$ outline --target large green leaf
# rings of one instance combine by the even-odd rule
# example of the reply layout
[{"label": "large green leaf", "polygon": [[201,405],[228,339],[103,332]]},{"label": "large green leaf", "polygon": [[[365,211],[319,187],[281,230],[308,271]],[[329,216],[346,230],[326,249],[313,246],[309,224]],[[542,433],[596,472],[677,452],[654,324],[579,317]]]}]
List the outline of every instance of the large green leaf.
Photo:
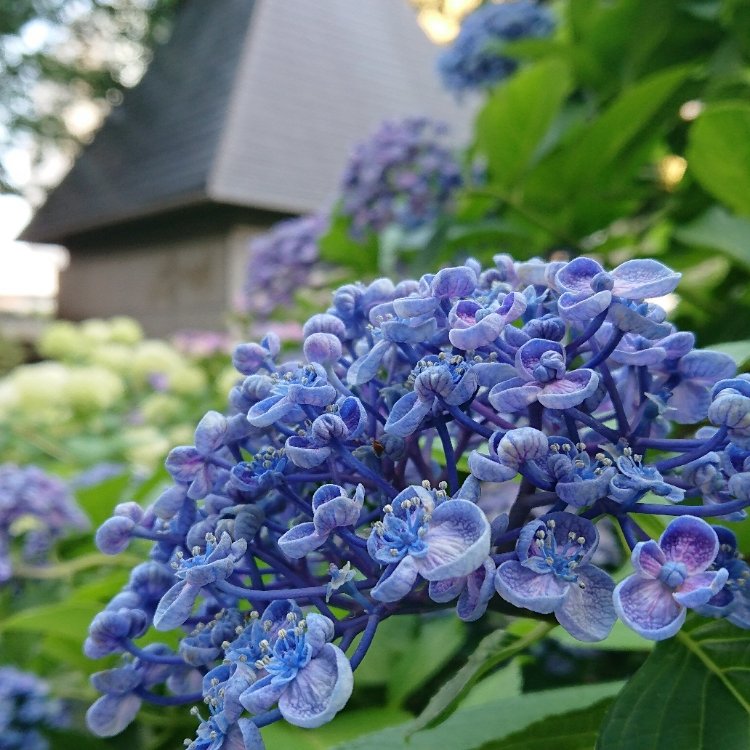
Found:
[{"label": "large green leaf", "polygon": [[637,181],[643,167],[651,157],[651,146],[674,116],[669,104],[689,75],[690,69],[684,65],[649,76],[626,88],[606,110],[585,126],[574,129],[560,146],[538,164],[529,175],[524,191],[524,205],[560,214],[549,219],[558,225],[564,223],[575,232],[589,232],[622,215],[622,211],[638,202]]},{"label": "large green leaf", "polygon": [[527,68],[511,78],[505,85],[496,88],[477,118],[476,128],[477,150],[486,157],[492,185],[505,189],[511,189],[528,168],[539,146],[571,89],[571,80],[566,67],[559,60],[543,61]]},{"label": "large green leaf", "polygon": [[710,621],[695,617],[674,637],[658,644],[640,669],[622,690],[605,720],[597,749],[605,750],[670,750],[675,747],[696,750],[713,750],[717,748],[750,748],[750,634],[722,621]]},{"label": "large green leaf", "polygon": [[706,190],[719,200],[741,214],[750,215],[750,104],[742,102],[731,102],[707,107],[691,128],[687,156],[690,171]]},{"label": "large green leaf", "polygon": [[590,750],[595,746],[601,722],[612,703],[612,699],[605,699],[585,708],[545,718],[528,726],[519,732],[514,733],[500,740],[490,742],[482,746],[480,750],[550,750]]},{"label": "large green leaf", "polygon": [[26,609],[0,621],[0,632],[8,630],[25,631],[41,633],[51,633],[83,640],[93,617],[101,610],[101,604],[96,602],[75,601],[77,602],[63,602]]},{"label": "large green leaf", "polygon": [[436,724],[452,712],[476,682],[493,668],[512,657],[546,635],[554,626],[547,623],[540,623],[524,637],[514,638],[505,631],[498,630],[485,637],[479,644],[464,666],[440,688],[411,727],[411,732]]},{"label": "large green leaf", "polygon": [[733,216],[720,206],[714,206],[690,223],[674,231],[674,238],[687,245],[718,250],[727,255],[750,270],[750,221],[740,217]]},{"label": "large green leaf", "polygon": [[[409,725],[403,725],[363,737],[341,746],[336,750],[433,750],[437,747],[452,750],[470,750],[481,747],[487,743],[508,737],[547,717],[586,707],[616,694],[622,687],[622,682],[580,686],[535,692],[458,710],[438,727],[424,730],[407,737]],[[551,743],[546,747],[556,747]]]}]

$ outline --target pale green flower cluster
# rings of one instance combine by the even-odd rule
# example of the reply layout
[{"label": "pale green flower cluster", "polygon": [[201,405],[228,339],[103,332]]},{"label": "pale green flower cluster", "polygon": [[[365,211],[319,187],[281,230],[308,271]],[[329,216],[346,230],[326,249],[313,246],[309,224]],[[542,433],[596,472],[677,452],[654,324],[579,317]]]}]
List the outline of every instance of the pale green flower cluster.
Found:
[{"label": "pale green flower cluster", "polygon": [[17,367],[0,380],[0,449],[8,461],[25,462],[64,459],[68,465],[84,468],[102,461],[121,461],[142,472],[149,473],[159,466],[172,445],[191,441],[194,421],[205,411],[206,399],[210,402],[220,394],[203,361],[185,354],[166,341],[146,338],[138,322],[125,316],[108,319],[93,319],[78,323],[57,321],[50,324],[40,338],[37,348],[44,361]]}]

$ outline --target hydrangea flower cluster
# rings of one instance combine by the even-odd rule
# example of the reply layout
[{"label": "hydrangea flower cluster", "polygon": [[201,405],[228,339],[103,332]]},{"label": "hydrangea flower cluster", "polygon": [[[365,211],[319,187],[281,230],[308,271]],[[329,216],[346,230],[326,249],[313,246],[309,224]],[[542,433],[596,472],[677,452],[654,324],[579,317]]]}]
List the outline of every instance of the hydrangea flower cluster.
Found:
[{"label": "hydrangea flower cluster", "polygon": [[22,467],[12,464],[2,464],[0,468],[0,584],[12,577],[11,546],[14,538],[23,536],[22,556],[27,562],[36,563],[42,561],[55,540],[73,531],[84,531],[89,528],[89,520],[77,505],[67,485],[60,479],[32,465]]},{"label": "hydrangea flower cluster", "polygon": [[0,746],[5,750],[47,750],[50,744],[42,732],[46,729],[63,728],[67,723],[63,703],[50,697],[48,684],[35,675],[8,666],[0,668]]},{"label": "hydrangea flower cluster", "polygon": [[[93,620],[85,649],[92,659],[121,652],[123,665],[94,676],[102,695],[89,711],[90,728],[104,737],[123,730],[144,700],[159,704],[206,703],[191,750],[263,747],[259,728],[279,719],[310,729],[330,720],[348,702],[356,672],[384,618],[453,605],[462,621],[478,620],[491,605],[552,618],[583,642],[605,639],[618,616],[644,638],[661,639],[678,632],[688,608],[750,628],[749,566],[739,557],[733,533],[704,519],[736,519],[750,503],[750,376],[737,375],[729,356],[695,349],[693,335],[676,331],[652,299],[675,290],[680,275],[654,260],[628,260],[609,272],[589,257],[550,263],[495,256],[493,267],[483,269],[474,261],[413,280],[347,284],[336,291],[329,309],[305,322],[302,361],[279,362],[280,342],[275,335],[237,347],[232,360],[241,377],[230,392],[228,413],[208,412],[197,426],[193,445],[174,448],[165,464],[174,481],[148,510],[127,502],[98,530],[97,541],[104,553],[118,553],[135,537],[154,540],[150,560],[136,567],[126,588]],[[609,573],[593,562],[603,523],[617,527],[632,553],[633,573],[616,586]],[[182,631],[179,648],[135,643],[151,625],[158,631]],[[651,540],[639,522],[644,514],[674,518],[658,540]],[[671,424],[700,426],[693,437],[670,437]],[[496,495],[514,498],[507,514],[491,510]]]},{"label": "hydrangea flower cluster", "polygon": [[328,228],[329,220],[327,214],[312,214],[279,222],[267,232],[255,237],[250,241],[244,289],[243,306],[248,313],[262,320],[268,319],[273,311],[291,303],[297,290],[310,286],[310,277],[313,272],[313,267],[319,259],[318,241]]},{"label": "hydrangea flower cluster", "polygon": [[370,139],[357,145],[350,158],[342,179],[342,193],[341,212],[351,219],[351,234],[358,239],[372,232],[378,232],[393,224],[408,230],[417,229],[435,220],[462,181],[459,163],[445,141],[447,125],[422,117],[415,117],[397,121],[385,121]]},{"label": "hydrangea flower cluster", "polygon": [[446,88],[458,92],[489,87],[505,79],[516,70],[517,62],[512,58],[502,54],[503,44],[529,38],[541,38],[551,35],[556,25],[550,12],[531,0],[515,0],[510,2],[495,3],[491,2],[484,3],[464,19],[460,32],[449,49],[438,58],[438,71]]}]

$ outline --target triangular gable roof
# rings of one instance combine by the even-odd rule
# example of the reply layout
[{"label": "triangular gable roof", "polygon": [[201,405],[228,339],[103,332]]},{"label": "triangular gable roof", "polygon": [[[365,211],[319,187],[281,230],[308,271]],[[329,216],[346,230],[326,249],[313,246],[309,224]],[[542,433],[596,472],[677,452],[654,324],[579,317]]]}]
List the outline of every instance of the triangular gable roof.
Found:
[{"label": "triangular gable roof", "polygon": [[176,208],[211,202],[297,213],[315,210],[334,193],[351,146],[368,135],[385,118],[424,114],[449,121],[458,140],[466,136],[471,113],[441,89],[433,67],[437,51],[418,26],[413,9],[403,0],[212,0],[185,0],[168,43],[158,49],[143,79],[110,114],[102,128],[21,235],[21,240],[64,243],[68,237]]}]

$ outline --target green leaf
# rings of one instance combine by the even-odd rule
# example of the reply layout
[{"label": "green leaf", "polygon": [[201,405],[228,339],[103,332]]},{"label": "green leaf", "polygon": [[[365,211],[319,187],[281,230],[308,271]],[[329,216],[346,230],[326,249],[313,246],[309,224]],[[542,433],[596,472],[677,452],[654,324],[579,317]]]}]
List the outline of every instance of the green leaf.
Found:
[{"label": "green leaf", "polygon": [[742,214],[750,215],[750,105],[743,102],[719,104],[707,107],[691,128],[687,153],[688,167],[690,171],[706,190],[719,200]]},{"label": "green leaf", "polygon": [[462,646],[465,636],[465,626],[451,610],[446,617],[422,620],[417,637],[408,653],[408,658],[402,658],[390,666],[390,677],[388,685],[389,702],[394,705],[399,705],[433,676],[453,657]]},{"label": "green leaf", "polygon": [[724,209],[718,206],[714,206],[692,222],[676,230],[674,234],[674,238],[685,244],[696,247],[714,249],[724,253],[750,270],[750,221],[730,214]]},{"label": "green leaf", "polygon": [[530,725],[520,732],[514,733],[501,740],[488,743],[482,746],[480,750],[550,750],[590,750],[595,746],[601,722],[612,703],[612,699],[605,699],[589,707],[549,717]]},{"label": "green leaf", "polygon": [[740,368],[750,361],[750,340],[729,342],[712,345],[707,349],[724,353],[731,357]]},{"label": "green leaf", "polygon": [[515,75],[504,85],[496,88],[479,114],[476,122],[477,150],[486,156],[492,185],[507,189],[515,185],[530,165],[537,149],[570,91],[572,83],[566,67],[558,60],[550,60],[529,67]]},{"label": "green leaf", "polygon": [[372,731],[404,721],[409,715],[404,711],[380,706],[376,709],[358,710],[345,710],[331,722],[312,731],[303,729],[283,722],[278,722],[262,730],[266,746],[271,750],[275,748],[294,748],[294,750],[324,750],[338,743],[344,743],[339,747],[348,748],[353,746],[352,739]]},{"label": "green leaf", "polygon": [[340,266],[351,269],[355,275],[375,275],[378,268],[378,239],[376,235],[370,234],[360,242],[354,240],[349,233],[350,223],[347,217],[337,214],[333,218],[328,232],[321,237],[318,243],[321,260]]},{"label": "green leaf", "polygon": [[98,528],[101,524],[111,516],[115,505],[122,501],[124,493],[130,482],[129,474],[124,473],[92,486],[77,489],[75,493],[77,501],[91,520],[94,528]]},{"label": "green leaf", "polygon": [[422,731],[407,737],[410,725],[403,725],[363,737],[341,746],[336,750],[433,750],[437,747],[449,750],[472,750],[483,746],[488,742],[503,739],[546,717],[582,708],[614,695],[622,688],[622,682],[570,687],[532,693],[458,710],[440,726]]},{"label": "green leaf", "polygon": [[10,630],[25,631],[63,635],[82,641],[94,616],[101,610],[101,603],[77,601],[75,602],[63,602],[35,607],[18,612],[6,618],[0,622],[0,632]]},{"label": "green leaf", "polygon": [[523,680],[521,669],[520,659],[514,659],[505,666],[487,676],[472,688],[466,698],[461,702],[460,710],[474,706],[496,702],[501,699],[521,696]]},{"label": "green leaf", "polygon": [[601,733],[598,750],[659,750],[663,748],[689,748],[693,750],[713,750],[717,748],[750,748],[750,634],[722,621],[708,621],[697,617],[690,620],[675,637],[659,643],[643,665],[623,689],[606,718]]},{"label": "green leaf", "polygon": [[474,684],[487,672],[545,636],[555,626],[548,623],[539,623],[526,635],[520,638],[514,639],[505,631],[501,630],[496,631],[487,636],[481,641],[464,666],[440,688],[430,701],[420,716],[416,719],[411,727],[411,733],[436,724],[452,712]]}]

